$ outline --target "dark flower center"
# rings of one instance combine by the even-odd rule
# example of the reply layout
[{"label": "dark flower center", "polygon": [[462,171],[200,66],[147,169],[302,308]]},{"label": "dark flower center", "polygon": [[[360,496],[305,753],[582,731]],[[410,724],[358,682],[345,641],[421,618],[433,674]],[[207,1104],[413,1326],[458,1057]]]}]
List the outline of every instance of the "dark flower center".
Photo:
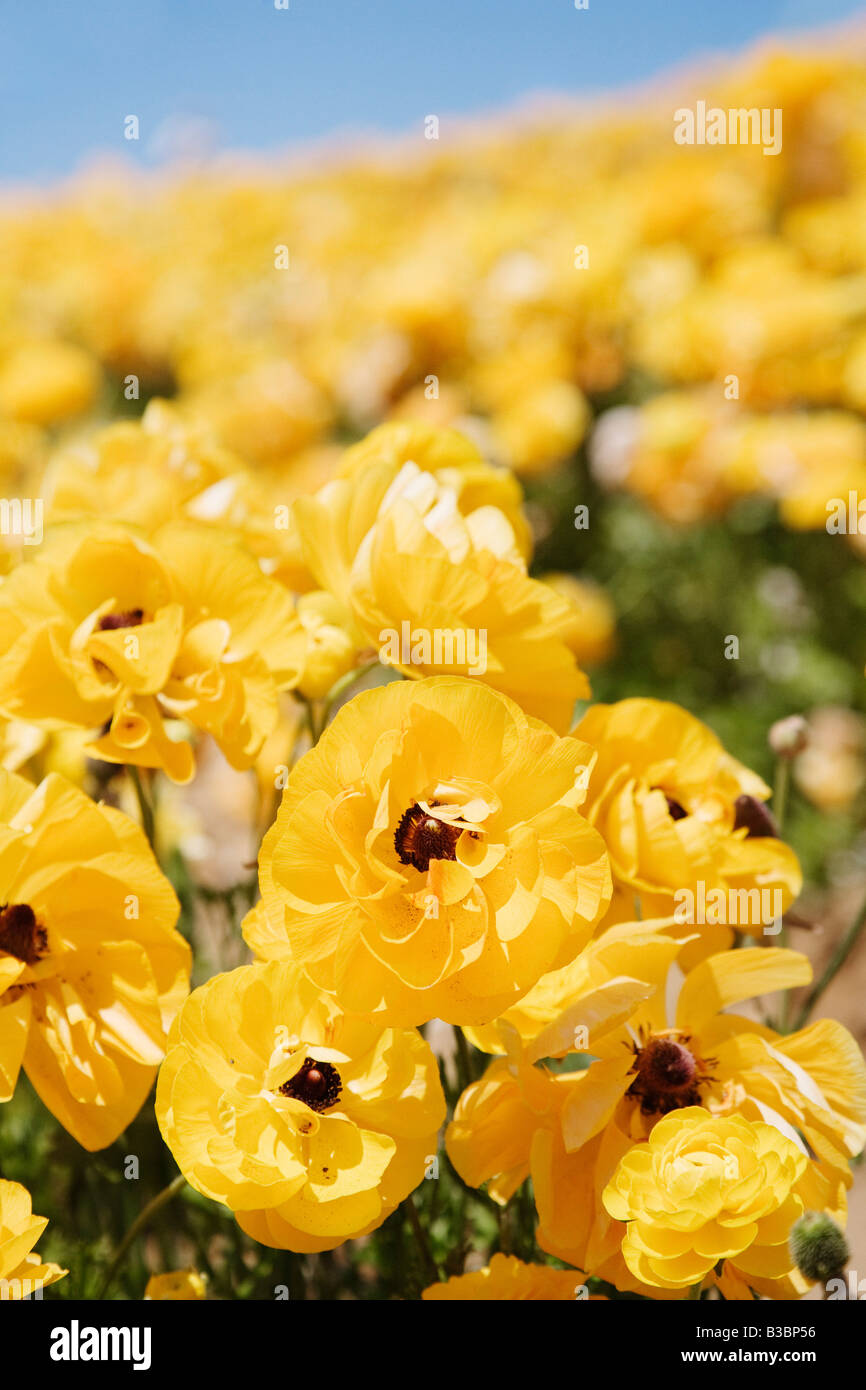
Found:
[{"label": "dark flower center", "polygon": [[734,829],[747,828],[747,838],[779,837],[779,830],[772,815],[763,802],[747,794],[741,794],[734,803],[735,819]]},{"label": "dark flower center", "polygon": [[11,904],[0,907],[0,951],[13,956],[29,966],[35,965],[48,949],[47,933],[44,927],[39,924],[31,907],[27,904]]},{"label": "dark flower center", "polygon": [[635,1061],[631,1071],[637,1075],[626,1093],[641,1102],[641,1109],[644,1114],[665,1114],[674,1109],[700,1104],[700,1085],[713,1079],[705,1071],[700,1060],[686,1045],[690,1039],[679,1040],[663,1036],[650,1036],[644,1045],[635,1048]]},{"label": "dark flower center", "polygon": [[[665,793],[666,800],[669,813],[672,819],[676,821],[687,817],[688,813],[684,807],[676,800]],[[664,790],[661,788],[655,787],[651,790]]]},{"label": "dark flower center", "polygon": [[307,1056],[296,1074],[279,1088],[281,1094],[302,1102],[314,1111],[321,1112],[335,1105],[341,1093],[342,1084],[338,1069],[328,1062],[317,1061]]},{"label": "dark flower center", "polygon": [[100,620],[98,624],[99,630],[115,630],[138,626],[142,623],[144,614],[142,609],[136,609],[106,614]]},{"label": "dark flower center", "polygon": [[416,803],[405,812],[400,821],[394,836],[395,849],[401,863],[405,865],[411,864],[421,872],[426,872],[432,859],[456,860],[456,846],[461,832],[455,827],[439,820],[425,811]]}]

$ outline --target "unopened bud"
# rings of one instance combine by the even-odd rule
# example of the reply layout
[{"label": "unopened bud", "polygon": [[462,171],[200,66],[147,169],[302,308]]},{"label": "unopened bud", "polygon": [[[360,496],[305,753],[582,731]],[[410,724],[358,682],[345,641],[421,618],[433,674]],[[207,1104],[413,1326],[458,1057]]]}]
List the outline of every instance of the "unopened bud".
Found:
[{"label": "unopened bud", "polygon": [[791,1254],[797,1266],[806,1279],[823,1283],[841,1274],[849,1260],[849,1247],[844,1233],[829,1215],[819,1212],[806,1212],[793,1226],[789,1239]]},{"label": "unopened bud", "polygon": [[780,757],[792,758],[798,755],[807,746],[809,734],[807,721],[800,715],[792,715],[775,722],[769,730],[768,741],[772,750]]}]

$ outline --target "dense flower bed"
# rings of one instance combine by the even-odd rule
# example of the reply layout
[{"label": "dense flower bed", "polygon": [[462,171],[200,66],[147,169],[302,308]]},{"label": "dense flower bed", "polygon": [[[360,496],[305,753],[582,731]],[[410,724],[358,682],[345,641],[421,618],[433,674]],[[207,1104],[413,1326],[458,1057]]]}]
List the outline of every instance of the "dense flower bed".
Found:
[{"label": "dense flower bed", "polygon": [[[799,1298],[845,1271],[847,1198],[866,1139],[866,1078],[857,1019],[840,993],[864,924],[866,557],[866,64],[857,56],[776,51],[711,78],[714,103],[783,112],[781,148],[676,144],[667,96],[589,118],[569,111],[303,171],[218,167],[147,180],[104,169],[44,197],[8,197],[0,221],[0,1275],[13,1298],[57,1282],[55,1297],[549,1299]],[[824,1014],[830,988],[851,1025]]]}]

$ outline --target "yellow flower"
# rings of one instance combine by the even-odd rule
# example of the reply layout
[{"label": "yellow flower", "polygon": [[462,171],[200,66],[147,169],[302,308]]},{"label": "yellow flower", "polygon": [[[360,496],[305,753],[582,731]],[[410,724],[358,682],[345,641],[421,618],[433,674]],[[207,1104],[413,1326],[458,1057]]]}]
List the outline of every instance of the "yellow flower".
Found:
[{"label": "yellow flower", "polygon": [[581,1276],[573,1271],[556,1269],[546,1266],[526,1263],[512,1256],[496,1252],[486,1267],[430,1286],[423,1291],[422,1299],[428,1301],[574,1301],[584,1286]]},{"label": "yellow flower", "polygon": [[542,1068],[530,1065],[520,1048],[511,1044],[507,1057],[492,1062],[482,1077],[463,1091],[446,1132],[446,1149],[450,1160],[463,1181],[474,1188],[487,1184],[488,1195],[500,1205],[505,1205],[530,1174],[532,1149],[538,1131],[560,1132],[562,1107],[574,1089],[578,1077],[569,1074],[555,1075]]},{"label": "yellow flower", "polygon": [[543,582],[573,605],[579,620],[579,630],[571,647],[580,665],[593,666],[602,664],[610,658],[616,645],[616,612],[612,601],[602,587],[592,582],[567,573],[551,573],[543,576]]},{"label": "yellow flower", "polygon": [[[670,391],[661,393],[640,406],[619,406],[601,415],[589,443],[592,472],[605,489],[624,485],[668,521],[678,524],[690,524],[723,511],[733,499],[734,491],[723,475],[731,445],[731,416],[724,406],[704,392]],[[653,332],[658,332],[657,320],[651,317]]]},{"label": "yellow flower", "polygon": [[582,440],[590,417],[589,406],[580,388],[571,381],[552,380],[533,387],[525,387],[510,401],[495,412],[492,421],[493,435],[505,461],[524,477],[547,473],[576,451]]},{"label": "yellow flower", "polygon": [[338,679],[349,672],[356,663],[357,651],[356,642],[353,638],[351,619],[338,599],[323,591],[300,594],[297,604],[298,618],[307,640],[302,674],[298,683],[298,691],[309,700],[323,700]]},{"label": "yellow flower", "polygon": [[[728,1011],[743,1000],[808,983],[811,972],[806,958],[787,950],[756,948],[721,953],[701,962],[686,977],[675,1003],[670,970],[684,946],[669,933],[671,921],[615,925],[594,940],[570,966],[546,976],[495,1024],[467,1030],[472,1041],[485,1050],[503,1053],[462,1095],[445,1138],[450,1159],[465,1181],[477,1187],[486,1181],[493,1200],[506,1201],[531,1172],[539,1215],[538,1241],[542,1248],[625,1289],[638,1287],[620,1259],[617,1232],[598,1207],[598,1197],[623,1152],[671,1111],[699,1104],[718,1117],[735,1114],[769,1123],[813,1154],[802,1184],[808,1204],[843,1218],[851,1161],[866,1141],[866,1069],[855,1040],[840,1025],[825,1019],[784,1038],[750,1018]],[[582,1070],[557,1075],[538,1065],[546,1058],[583,1052],[589,1064]]]},{"label": "yellow flower", "polygon": [[156,1111],[161,1131],[184,1175],[196,1189],[233,1210],[241,1227],[264,1245],[301,1251],[327,1250],[378,1227],[423,1178],[437,1148],[437,1132],[446,1111],[434,1056],[417,1031],[392,1029],[345,1015],[290,962],[247,965],[215,977],[192,994],[175,1021],[157,1086]]},{"label": "yellow flower", "polygon": [[319,742],[294,768],[259,858],[262,912],[245,924],[246,941],[257,954],[269,958],[291,955],[317,984],[347,1008],[413,1024],[438,1016],[452,1022],[487,1022],[522,996],[544,972],[571,960],[585,943],[609,900],[610,880],[603,842],[578,813],[592,751],[577,739],[560,738],[505,697],[473,681],[443,676],[420,682],[397,682],[359,695],[340,711]]},{"label": "yellow flower", "polygon": [[0,716],[0,766],[11,772],[18,771],[38,752],[43,748],[47,740],[46,734],[34,725],[18,720],[11,720]]},{"label": "yellow flower", "polygon": [[247,370],[226,369],[225,360],[218,362],[210,379],[189,393],[188,403],[191,415],[208,421],[229,450],[262,465],[279,464],[317,439],[330,423],[329,405],[324,395],[289,357],[277,353],[249,365]]},{"label": "yellow flower", "polygon": [[450,489],[455,495],[461,515],[468,516],[482,507],[494,507],[504,513],[515,536],[521,554],[528,558],[531,546],[529,527],[523,513],[523,494],[517,479],[507,469],[494,467],[487,463],[476,445],[457,430],[432,427],[416,421],[398,422],[391,421],[377,428],[345,452],[339,468],[339,477],[357,478],[376,469],[386,469],[390,484],[408,462],[422,472],[430,474],[442,487]]},{"label": "yellow flower", "polygon": [[49,1219],[33,1215],[30,1195],[26,1188],[17,1183],[0,1179],[0,1301],[7,1299],[21,1299],[33,1294],[41,1297],[41,1289],[64,1277],[69,1272],[52,1263],[44,1264],[33,1248],[47,1226]]},{"label": "yellow flower", "polygon": [[306,641],[287,591],[261,573],[253,559],[234,543],[207,528],[179,522],[167,524],[146,541],[129,528],[110,524],[58,528],[35,559],[18,567],[0,586],[0,709],[50,730],[80,727],[100,729],[88,751],[108,761],[163,768],[174,781],[188,782],[194,774],[194,755],[188,743],[168,736],[165,720],[182,721],[212,735],[234,768],[248,768],[278,720],[278,692],[297,682]]},{"label": "yellow flower", "polygon": [[192,1268],[150,1276],[145,1290],[144,1299],[156,1301],[194,1301],[203,1300],[207,1298],[206,1277]]},{"label": "yellow flower", "polygon": [[[581,618],[576,608],[552,589],[526,574],[526,527],[506,475],[488,466],[458,434],[391,424],[374,433],[347,466],[348,474],[294,504],[292,542],[299,553],[293,581],[296,587],[323,589],[338,599],[346,611],[343,626],[355,632],[356,645],[379,652],[380,659],[413,679],[436,674],[472,675],[517,700],[527,711],[564,733],[570,725],[576,699],[589,695],[589,683],[575,660],[581,641]],[[412,447],[422,461],[403,457]]]},{"label": "yellow flower", "polygon": [[525,1054],[529,1062],[577,1051],[592,1056],[560,1114],[565,1150],[575,1152],[612,1121],[630,1138],[645,1138],[659,1118],[671,1110],[701,1104],[716,1113],[735,1112],[771,1122],[791,1136],[801,1134],[816,1156],[815,1165],[832,1192],[851,1183],[849,1162],[866,1144],[866,1068],[854,1038],[838,1023],[823,1019],[785,1037],[757,1021],[730,1011],[737,1003],[810,983],[812,966],[801,953],[779,948],[747,948],[710,955],[687,973],[677,993],[673,964],[684,948],[674,939],[642,923],[620,925],[601,935],[572,966],[545,979],[515,1010],[517,1027],[531,1025]]},{"label": "yellow flower", "polygon": [[804,1208],[796,1189],[807,1162],[805,1155],[775,1128],[738,1117],[716,1118],[696,1106],[668,1116],[657,1124],[648,1142],[634,1146],[623,1158],[603,1195],[604,1206],[615,1219],[628,1223],[621,1249],[630,1270],[645,1283],[676,1290],[702,1282],[721,1260],[747,1284],[753,1275],[763,1280],[789,1276],[793,1270],[787,1235]]},{"label": "yellow flower", "polygon": [[632,919],[636,899],[644,917],[660,917],[676,912],[679,922],[699,925],[702,940],[724,947],[731,941],[731,927],[758,935],[762,926],[782,916],[799,892],[803,881],[795,853],[779,839],[771,816],[762,805],[770,792],[761,779],[727,754],[712,731],[678,705],[651,699],[636,698],[591,706],[574,732],[599,751],[587,792],[587,816],[604,837],[611,859],[615,888],[611,920]]},{"label": "yellow flower", "polygon": [[350,601],[358,624],[383,661],[412,679],[435,674],[471,675],[516,700],[525,710],[563,734],[571,725],[575,702],[590,695],[590,686],[574,655],[580,640],[580,621],[576,609],[552,589],[526,576],[500,513],[488,513],[475,533],[451,507],[450,500],[431,492],[427,504],[408,493],[395,497],[356,555],[351,572]]},{"label": "yellow flower", "polygon": [[0,771],[0,1100],[11,1099],[21,1065],[46,1106],[79,1143],[91,1151],[109,1145],[139,1112],[162,1059],[167,1027],[188,989],[191,952],[174,927],[179,905],[138,827],[124,814],[92,800],[54,773],[37,788],[16,775]]},{"label": "yellow flower", "polygon": [[52,523],[89,517],[108,518],[135,524],[149,532],[158,530],[169,519],[219,520],[228,525],[235,496],[248,484],[248,474],[239,460],[217,445],[206,430],[189,426],[174,407],[156,398],[149,403],[140,420],[116,422],[89,437],[62,448],[49,463],[46,478],[48,520]]},{"label": "yellow flower", "polygon": [[82,413],[91,405],[98,391],[99,373],[96,364],[88,353],[73,345],[47,339],[20,343],[0,365],[0,412],[15,421],[35,425],[48,425]]}]

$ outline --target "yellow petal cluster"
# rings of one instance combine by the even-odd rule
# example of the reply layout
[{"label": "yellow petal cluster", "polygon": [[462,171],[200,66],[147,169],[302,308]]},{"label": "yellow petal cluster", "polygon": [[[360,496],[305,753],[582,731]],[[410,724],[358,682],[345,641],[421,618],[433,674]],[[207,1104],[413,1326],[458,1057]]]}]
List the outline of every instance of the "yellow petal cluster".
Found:
[{"label": "yellow petal cluster", "polygon": [[54,529],[34,558],[17,567],[0,588],[0,706],[6,714],[49,729],[92,728],[91,753],[108,761],[162,769],[176,782],[189,782],[195,771],[194,752],[182,735],[182,724],[213,736],[233,767],[248,768],[278,721],[278,692],[297,683],[307,644],[289,593],[262,572],[245,549],[212,529],[195,523],[169,522],[148,538],[120,523],[81,523]]},{"label": "yellow petal cluster", "polygon": [[0,1301],[21,1299],[30,1296],[41,1297],[41,1290],[69,1273],[54,1263],[44,1263],[33,1249],[48,1224],[48,1219],[33,1215],[30,1195],[26,1188],[18,1183],[0,1179]]},{"label": "yellow petal cluster", "polygon": [[772,1127],[736,1116],[723,1119],[692,1107],[659,1121],[646,1145],[635,1146],[622,1160],[602,1197],[609,1214],[628,1224],[622,1247],[627,1266],[646,1283],[668,1288],[684,1288],[702,1282],[722,1260],[748,1281],[749,1276],[778,1277],[790,1273],[793,1261],[787,1246],[789,1231],[804,1209],[796,1187],[807,1161],[801,1150]]},{"label": "yellow petal cluster", "polygon": [[258,865],[263,904],[244,926],[247,942],[262,959],[291,958],[303,967],[317,986],[349,1009],[404,1023],[420,1023],[437,1016],[453,1022],[487,1022],[527,992],[543,973],[574,958],[609,904],[611,885],[604,843],[579,812],[592,752],[580,739],[559,737],[504,696],[471,679],[436,677],[416,682],[395,682],[357,696],[340,711],[317,745],[292,769],[276,820],[264,839]]},{"label": "yellow petal cluster", "polygon": [[473,1272],[451,1277],[447,1281],[431,1285],[422,1292],[424,1301],[574,1301],[583,1287],[580,1276],[571,1271],[555,1269],[547,1266],[527,1264],[513,1256],[497,1253],[491,1259],[489,1265]]},{"label": "yellow petal cluster", "polygon": [[110,805],[96,804],[58,774],[50,774],[38,788],[16,775],[0,771],[0,1100],[11,1100],[22,1066],[45,1105],[77,1141],[90,1151],[110,1144],[140,1111],[163,1057],[167,1028],[189,988],[190,948],[174,928],[179,904],[137,825]]},{"label": "yellow petal cluster", "polygon": [[[845,1221],[845,1190],[851,1183],[850,1161],[866,1143],[866,1068],[855,1039],[833,1020],[820,1020],[784,1037],[734,1007],[754,997],[810,982],[809,962],[797,952],[776,948],[746,948],[705,957],[682,977],[679,966],[687,951],[669,919],[613,926],[596,938],[571,965],[548,975],[494,1024],[466,1030],[476,1045],[501,1055],[462,1094],[445,1136],[448,1155],[463,1179],[503,1204],[531,1174],[539,1220],[537,1239],[543,1249],[626,1290],[647,1293],[645,1274],[622,1261],[623,1227],[606,1216],[599,1201],[621,1158],[653,1136],[663,1117],[699,1107],[715,1118],[738,1117],[769,1125],[808,1158],[799,1188],[806,1204]],[[751,1283],[776,1298],[799,1286],[786,1273],[781,1283],[754,1270]],[[550,1059],[582,1054],[583,1068],[566,1072],[550,1071]],[[741,1289],[725,1296],[750,1296]]]},{"label": "yellow petal cluster", "polygon": [[145,1300],[162,1301],[200,1301],[207,1298],[206,1279],[193,1268],[154,1275],[149,1278],[144,1295]]},{"label": "yellow petal cluster", "polygon": [[637,900],[644,917],[661,917],[675,912],[680,922],[695,926],[703,938],[726,946],[735,930],[761,935],[762,928],[783,915],[800,891],[803,879],[795,853],[780,840],[771,817],[762,811],[770,792],[762,780],[728,754],[711,730],[680,706],[664,701],[634,697],[611,705],[593,704],[574,731],[599,751],[589,779],[586,814],[605,839],[616,884],[611,920],[630,920]]},{"label": "yellow petal cluster", "polygon": [[175,1020],[157,1087],[156,1110],[161,1131],[184,1175],[197,1190],[231,1208],[243,1230],[265,1245],[298,1251],[322,1251],[375,1229],[422,1180],[437,1151],[437,1132],[446,1112],[434,1056],[417,1031],[385,1027],[345,1014],[289,961],[248,965],[215,977],[193,992]]},{"label": "yellow petal cluster", "polygon": [[438,674],[472,675],[517,700],[526,710],[563,733],[569,728],[576,700],[589,694],[589,685],[575,658],[586,645],[581,609],[572,598],[530,578],[525,570],[529,541],[515,478],[485,463],[477,449],[457,432],[406,425],[384,425],[346,453],[340,476],[293,506],[290,545],[298,556],[291,578],[297,587],[323,589],[355,644],[412,679]]}]

